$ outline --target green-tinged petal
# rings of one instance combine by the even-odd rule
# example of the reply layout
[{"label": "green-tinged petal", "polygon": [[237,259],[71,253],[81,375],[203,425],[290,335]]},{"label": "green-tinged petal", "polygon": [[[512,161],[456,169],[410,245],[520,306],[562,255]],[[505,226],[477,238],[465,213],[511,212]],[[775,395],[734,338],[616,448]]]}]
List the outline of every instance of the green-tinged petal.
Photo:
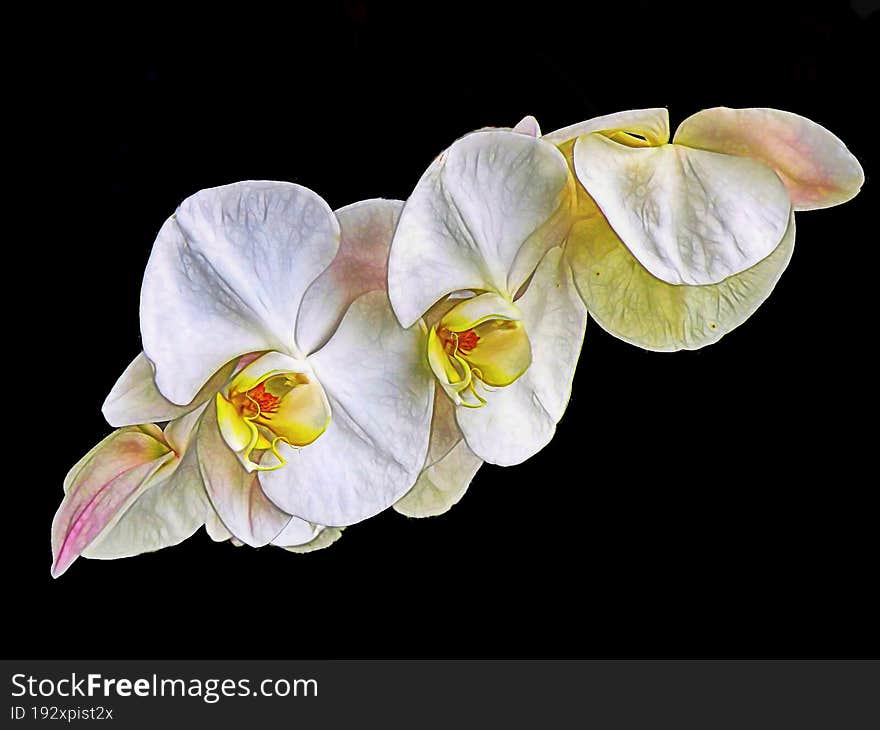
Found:
[{"label": "green-tinged petal", "polygon": [[405,516],[417,518],[438,516],[446,512],[461,500],[483,462],[471,452],[463,438],[439,461],[422,471],[416,483],[410,491],[394,505],[394,509]]},{"label": "green-tinged petal", "polygon": [[428,444],[434,381],[426,360],[426,338],[419,327],[403,330],[393,316],[385,292],[369,292],[353,302],[332,339],[309,359],[329,398],[333,415],[325,434],[300,450],[278,445],[288,464],[279,469],[261,474],[263,488],[272,501],[287,512],[319,525],[346,526],[374,515],[400,498],[415,482],[423,464]]},{"label": "green-tinged petal", "polygon": [[247,473],[234,452],[229,448],[221,435],[217,418],[217,409],[209,407],[205,410],[196,435],[198,462],[205,489],[216,511],[226,527],[237,539],[256,548],[267,544],[281,532],[290,520],[290,515],[279,510],[264,494],[256,473]]},{"label": "green-tinged petal", "polygon": [[205,528],[206,532],[213,541],[218,542],[223,542],[229,540],[233,537],[231,532],[227,529],[211,504],[210,499],[205,514]]},{"label": "green-tinged petal", "polygon": [[293,516],[282,532],[273,539],[271,544],[283,547],[288,547],[304,545],[313,541],[324,528],[320,525],[316,525]]},{"label": "green-tinged petal", "polygon": [[597,133],[578,138],[574,150],[574,163],[578,179],[602,211],[612,228],[642,265],[657,278],[672,284],[713,284],[749,268],[767,256],[778,246],[787,227],[791,207],[787,191],[776,174],[764,164],[750,159],[673,145],[647,148],[631,148],[612,141]]},{"label": "green-tinged petal", "polygon": [[111,390],[102,407],[102,411],[108,423],[115,427],[148,423],[170,421],[178,418],[190,412],[206,401],[228,381],[235,369],[235,361],[228,363],[217,371],[203,387],[191,402],[184,406],[176,405],[162,396],[155,384],[153,367],[144,354],[140,353],[125,370]]},{"label": "green-tinged petal", "polygon": [[456,414],[459,426],[471,451],[485,461],[502,465],[517,464],[532,456],[550,441],[567,405],[575,369],[582,345],[587,316],[586,309],[575,287],[561,248],[555,247],[544,257],[526,291],[517,302],[531,343],[532,364],[521,377],[509,386],[492,391],[486,395],[487,405],[478,409],[458,408]]},{"label": "green-tinged petal", "polygon": [[517,320],[521,319],[521,314],[518,308],[511,301],[491,292],[487,292],[461,301],[444,314],[440,321],[440,326],[454,332],[461,332],[475,327],[488,319]]},{"label": "green-tinged petal", "polygon": [[111,529],[134,501],[159,478],[160,472],[175,459],[175,455],[163,441],[138,429],[121,429],[105,439],[71,470],[65,482],[65,496],[53,520],[52,531],[53,562],[52,573],[54,577],[60,576],[81,553],[106,530]]},{"label": "green-tinged petal", "polygon": [[[586,134],[601,133],[629,146],[659,146],[669,141],[670,129],[668,113],[665,108],[649,108],[651,109],[631,110],[600,116],[562,128],[545,135],[543,139],[557,146]],[[631,135],[638,135],[645,138],[643,142]]]},{"label": "green-tinged petal", "polygon": [[296,327],[296,341],[302,352],[308,354],[320,348],[332,335],[351,303],[366,292],[386,289],[388,257],[392,238],[403,205],[403,201],[376,199],[358,202],[335,211],[342,231],[339,249],[332,263],[311,285],[303,299]]},{"label": "green-tinged petal", "polygon": [[211,506],[202,483],[194,448],[187,451],[168,477],[156,482],[140,495],[122,515],[112,528],[108,529],[83,551],[83,556],[88,558],[111,559],[127,557],[176,545],[193,535],[204,523],[206,512]]},{"label": "green-tinged petal", "polygon": [[163,395],[177,404],[189,403],[207,380],[227,362],[246,353],[274,350],[295,354],[294,329],[302,297],[313,280],[332,262],[338,248],[339,226],[335,215],[321,198],[308,189],[291,183],[261,181],[239,183],[202,191],[185,200],[158,233],[145,273],[141,295],[141,329],[145,354],[156,367],[156,384]]},{"label": "green-tinged petal", "polygon": [[769,295],[791,258],[795,237],[794,214],[790,218],[789,227],[779,246],[766,258],[751,268],[716,285],[698,286],[672,285],[655,278],[641,266],[607,224],[596,209],[594,215],[575,224],[566,246],[566,254],[573,270],[576,284],[592,316],[603,329],[625,341],[648,350],[671,351],[700,348],[713,343],[746,320]]},{"label": "green-tinged petal", "polygon": [[342,536],[343,528],[329,527],[324,527],[312,541],[301,545],[283,546],[283,549],[295,553],[309,553],[326,548],[333,544]]},{"label": "green-tinged petal", "polygon": [[394,509],[405,516],[417,518],[437,516],[446,512],[461,500],[483,462],[471,452],[463,438],[439,461],[422,471],[416,483],[410,491],[394,505]]},{"label": "green-tinged petal", "polygon": [[795,210],[806,210],[830,207],[848,201],[858,193],[864,181],[864,173],[860,164],[840,139],[819,124],[793,113],[767,108],[734,109],[719,107],[698,112],[687,119],[679,126],[674,139],[675,144],[757,159],[775,170],[787,188]]},{"label": "green-tinged petal", "polygon": [[469,449],[463,439],[455,419],[455,410],[452,402],[438,389],[435,401],[430,444],[425,466],[413,488],[393,506],[396,511],[410,517],[427,517],[440,515],[460,501],[482,463]]},{"label": "green-tinged petal", "polygon": [[564,158],[552,144],[507,129],[475,132],[458,140],[430,165],[405,205],[390,249],[388,290],[397,318],[405,327],[414,324],[436,301],[453,291],[464,289],[494,291],[510,299],[533,271],[542,253],[563,238],[562,221],[573,186]]}]

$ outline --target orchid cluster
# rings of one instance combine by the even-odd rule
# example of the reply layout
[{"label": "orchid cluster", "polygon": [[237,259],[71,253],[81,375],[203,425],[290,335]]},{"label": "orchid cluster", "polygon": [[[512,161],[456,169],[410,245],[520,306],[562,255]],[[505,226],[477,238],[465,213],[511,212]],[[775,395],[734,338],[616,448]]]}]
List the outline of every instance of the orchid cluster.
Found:
[{"label": "orchid cluster", "polygon": [[714,108],[697,113],[681,123],[672,140],[666,109],[633,110],[595,118],[542,136],[537,121],[529,116],[512,128],[486,128],[463,136],[432,162],[406,201],[367,200],[333,211],[315,192],[287,182],[248,181],[200,191],[183,202],[158,233],[143,279],[139,312],[143,350],[118,379],[102,408],[113,431],[70,470],[52,528],[53,576],[61,575],[77,557],[120,558],[175,545],[204,527],[212,540],[306,552],[332,545],[344,529],[391,507],[410,518],[442,514],[459,501],[484,461],[506,467],[521,463],[548,445],[566,408],[589,314],[601,327],[621,340],[652,351],[704,348],[744,322],[768,296],[792,257],[796,211],[834,206],[855,197],[865,179],[859,163],[838,138],[811,120],[780,110]]}]

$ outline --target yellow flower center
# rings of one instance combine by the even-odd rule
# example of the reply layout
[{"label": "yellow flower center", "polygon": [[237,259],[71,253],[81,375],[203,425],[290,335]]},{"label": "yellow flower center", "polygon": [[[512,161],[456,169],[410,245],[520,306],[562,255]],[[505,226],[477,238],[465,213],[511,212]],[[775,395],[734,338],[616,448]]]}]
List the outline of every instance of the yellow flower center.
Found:
[{"label": "yellow flower center", "polygon": [[455,404],[478,409],[488,403],[478,390],[478,385],[485,391],[510,385],[527,370],[531,362],[531,347],[519,311],[512,303],[494,293],[486,293],[462,301],[447,312],[428,333],[428,360],[435,375]]},{"label": "yellow flower center", "polygon": [[[277,469],[287,463],[278,450],[278,444],[283,442],[291,446],[302,447],[312,443],[325,431],[330,419],[330,408],[324,391],[311,373],[300,371],[281,371],[265,368],[284,363],[281,357],[298,366],[299,362],[278,353],[270,353],[255,361],[242,370],[229,385],[225,394],[219,392],[216,397],[217,415],[221,433],[228,446],[237,454],[248,471]],[[275,463],[263,464],[252,458],[252,452],[270,450],[276,459]]]}]

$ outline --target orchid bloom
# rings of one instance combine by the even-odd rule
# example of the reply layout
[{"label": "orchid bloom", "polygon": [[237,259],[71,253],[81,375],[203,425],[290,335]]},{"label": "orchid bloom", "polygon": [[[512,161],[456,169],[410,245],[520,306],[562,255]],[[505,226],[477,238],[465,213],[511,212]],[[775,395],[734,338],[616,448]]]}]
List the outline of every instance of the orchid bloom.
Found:
[{"label": "orchid bloom", "polygon": [[526,120],[514,129],[485,129],[464,136],[438,157],[425,172],[405,204],[392,243],[388,269],[388,294],[400,324],[408,328],[423,319],[429,333],[422,356],[437,382],[430,448],[418,484],[394,508],[410,516],[428,516],[445,511],[460,498],[483,461],[507,466],[524,461],[548,444],[566,407],[586,324],[586,310],[576,291],[561,248],[574,196],[574,183],[563,155],[552,145],[536,137],[537,129]]},{"label": "orchid bloom", "polygon": [[[171,422],[163,429],[151,423],[121,428],[106,437],[71,469],[64,482],[65,495],[53,521],[52,532],[53,559],[52,576],[58,577],[66,571],[77,557],[108,559],[122,558],[175,545],[189,537],[203,525],[214,540],[220,541],[232,538],[217,516],[204,489],[191,436],[193,427],[204,410],[203,406]],[[272,543],[293,551],[306,551],[332,544],[340,532],[294,518]]]},{"label": "orchid bloom", "polygon": [[402,203],[382,200],[363,201],[334,212],[312,190],[281,182],[246,182],[202,191],[185,200],[160,231],[145,272],[141,301],[141,325],[144,350],[120,378],[104,405],[105,417],[114,427],[189,417],[193,422],[189,456],[218,520],[208,517],[208,529],[255,547],[270,544],[305,550],[326,545],[341,527],[363,520],[390,506],[415,483],[427,452],[433,393],[430,371],[422,360],[425,336],[421,328],[402,329],[392,314],[385,289],[387,249]]},{"label": "orchid bloom", "polygon": [[769,295],[791,258],[795,235],[794,211],[831,207],[855,197],[865,179],[861,166],[840,140],[818,124],[794,114],[778,110],[713,108],[694,114],[680,125],[671,143],[668,115],[665,109],[633,110],[591,119],[543,136],[564,153],[578,179],[578,193],[565,252],[579,291],[593,318],[609,333],[645,349],[663,351],[700,348],[714,342],[746,320]]}]

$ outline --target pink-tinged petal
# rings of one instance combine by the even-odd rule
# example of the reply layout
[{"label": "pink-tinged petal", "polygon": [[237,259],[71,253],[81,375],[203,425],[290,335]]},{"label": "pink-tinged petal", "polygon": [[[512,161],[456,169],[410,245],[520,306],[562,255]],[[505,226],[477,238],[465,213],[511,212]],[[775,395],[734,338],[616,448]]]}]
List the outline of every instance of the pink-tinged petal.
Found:
[{"label": "pink-tinged petal", "polygon": [[512,129],[512,131],[534,137],[540,137],[541,133],[540,126],[537,120],[534,116],[529,115],[520,120]]},{"label": "pink-tinged petal", "polygon": [[306,354],[316,351],[332,336],[352,302],[363,294],[372,291],[385,291],[387,278],[387,263],[391,242],[404,201],[373,199],[359,202],[335,211],[341,230],[340,246],[332,263],[310,286],[303,299],[297,321],[296,340],[302,352]]},{"label": "pink-tinged petal", "polygon": [[150,486],[131,503],[114,525],[101,533],[82,553],[83,558],[107,560],[129,557],[170,547],[187,539],[204,524],[206,513],[214,511],[205,492],[198,466],[195,447],[161,469],[150,481]]},{"label": "pink-tinged petal", "polygon": [[860,164],[840,139],[819,124],[793,113],[767,108],[734,109],[719,107],[698,112],[687,119],[679,126],[674,138],[674,143],[701,149],[757,159],[773,169],[786,185],[795,211],[826,208],[848,201],[858,193],[864,181],[864,173]]},{"label": "pink-tinged petal", "polygon": [[270,543],[285,527],[292,517],[277,508],[263,493],[257,474],[246,472],[234,452],[227,446],[220,433],[215,406],[210,405],[205,411],[194,440],[197,445],[199,466],[206,491],[223,524],[239,540],[253,547],[259,547]]},{"label": "pink-tinged petal", "polygon": [[65,496],[53,521],[52,532],[53,557],[52,576],[57,577],[64,573],[73,561],[104,531],[111,528],[138,496],[152,484],[163,466],[175,460],[175,455],[165,443],[139,429],[135,428],[117,431],[105,440],[71,471],[65,483]]}]

